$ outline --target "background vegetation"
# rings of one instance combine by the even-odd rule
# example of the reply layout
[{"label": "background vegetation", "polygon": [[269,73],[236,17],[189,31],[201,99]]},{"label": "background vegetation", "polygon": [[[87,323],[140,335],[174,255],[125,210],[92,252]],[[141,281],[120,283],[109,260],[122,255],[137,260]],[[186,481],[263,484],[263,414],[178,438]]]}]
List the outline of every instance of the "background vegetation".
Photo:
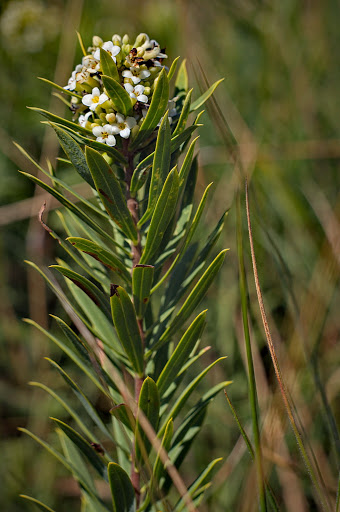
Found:
[{"label": "background vegetation", "polygon": [[[221,246],[232,248],[205,305],[210,308],[203,343],[212,347],[205,357],[209,360],[227,354],[229,358],[210,374],[211,383],[232,378],[229,394],[244,427],[251,433],[247,386],[247,374],[239,295],[234,200],[239,177],[232,156],[236,147],[250,180],[250,202],[256,255],[267,312],[282,371],[294,403],[301,430],[320,467],[324,485],[334,510],[339,459],[339,438],[335,430],[340,412],[335,403],[340,389],[339,336],[340,195],[339,56],[339,2],[304,0],[267,1],[243,0],[144,1],[80,0],[3,0],[0,9],[1,64],[0,189],[1,210],[0,296],[1,508],[9,512],[31,510],[31,505],[21,501],[17,494],[28,492],[60,511],[77,510],[78,489],[51,457],[16,429],[24,426],[53,442],[54,436],[48,416],[64,414],[46,394],[27,385],[28,381],[37,380],[62,390],[64,386],[42,357],[61,357],[53,346],[20,320],[27,315],[46,327],[55,328],[47,315],[60,308],[39,279],[24,265],[24,258],[48,266],[58,250],[35,218],[45,196],[16,172],[18,168],[32,171],[11,142],[17,141],[45,165],[48,156],[53,162],[57,155],[57,141],[26,104],[62,113],[64,106],[36,76],[42,76],[64,85],[81,54],[74,30],[79,29],[87,45],[94,33],[108,39],[115,33],[136,35],[143,30],[166,47],[169,58],[186,57],[196,96],[205,85],[225,76],[206,112],[200,142],[199,195],[211,180],[214,184],[205,226],[214,225],[227,207],[230,211]],[[264,336],[255,290],[248,244],[244,244],[250,299],[251,334],[260,407],[265,468],[283,510],[298,512],[320,510],[285,415]],[[224,457],[204,511],[256,511],[254,467],[223,395],[210,408],[209,416],[193,457],[185,463],[185,480],[190,482],[193,468],[203,468],[213,457]],[[104,416],[107,406],[98,399],[96,405]],[[51,221],[58,227],[56,216],[51,212]],[[93,388],[85,389],[96,400]]]}]

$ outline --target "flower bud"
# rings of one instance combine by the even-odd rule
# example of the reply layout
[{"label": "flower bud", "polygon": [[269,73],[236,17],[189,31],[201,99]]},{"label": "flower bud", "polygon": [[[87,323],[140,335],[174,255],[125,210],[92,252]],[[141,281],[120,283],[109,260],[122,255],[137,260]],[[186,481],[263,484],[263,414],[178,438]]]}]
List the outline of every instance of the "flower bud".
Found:
[{"label": "flower bud", "polygon": [[116,121],[116,117],[114,113],[110,113],[106,114],[105,118],[108,123],[114,123]]},{"label": "flower bud", "polygon": [[137,47],[142,45],[147,41],[149,41],[149,38],[147,34],[145,33],[140,33],[137,37],[133,46],[137,48]]},{"label": "flower bud", "polygon": [[93,36],[92,42],[93,46],[98,47],[100,47],[103,43],[103,39],[98,36]]},{"label": "flower bud", "polygon": [[112,37],[112,41],[114,44],[115,45],[120,46],[122,41],[121,36],[117,35],[119,34],[114,34]]},{"label": "flower bud", "polygon": [[128,44],[129,42],[129,36],[126,34],[124,35],[122,40],[123,44]]}]

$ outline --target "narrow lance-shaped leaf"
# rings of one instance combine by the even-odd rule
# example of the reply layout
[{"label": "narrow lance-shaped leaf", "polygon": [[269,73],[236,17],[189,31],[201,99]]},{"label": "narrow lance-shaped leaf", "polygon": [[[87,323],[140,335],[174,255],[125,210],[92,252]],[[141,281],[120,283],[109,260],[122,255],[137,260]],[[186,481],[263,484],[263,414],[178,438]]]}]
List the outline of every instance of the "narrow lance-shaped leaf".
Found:
[{"label": "narrow lance-shaped leaf", "polygon": [[[227,358],[225,356],[218,359],[212,363],[207,367],[196,377],[192,380],[182,392],[173,405],[163,421],[163,424],[158,434],[162,434],[166,425],[170,418],[175,419],[186,404],[189,398],[198,385],[209,371],[218,363]],[[231,383],[231,381],[227,381],[229,382],[225,382],[225,387]]]},{"label": "narrow lance-shaped leaf", "polygon": [[177,68],[178,62],[180,57],[176,57],[178,58],[174,59],[170,67],[168,74],[168,78],[169,82],[170,82],[174,75]]},{"label": "narrow lance-shaped leaf", "polygon": [[119,76],[116,64],[109,53],[105,50],[102,48],[100,48],[100,64],[103,75],[105,75],[117,81],[118,83],[119,79]]},{"label": "narrow lance-shaped leaf", "polygon": [[105,238],[110,240],[110,243],[116,243],[108,234],[105,230],[94,221],[84,212],[65,197],[61,193],[54,189],[38,178],[28,173],[20,171],[22,174],[48,192],[53,196],[64,206],[78,217],[89,226],[96,231]]},{"label": "narrow lance-shaped leaf", "polygon": [[[144,381],[140,393],[138,407],[138,411],[142,411],[142,412],[148,420],[155,431],[157,430],[159,418],[160,399],[157,387],[155,383],[151,377],[147,377]],[[151,444],[140,424],[138,414],[137,412],[136,435],[135,433],[136,444],[135,448],[136,460],[143,464],[151,448]]]},{"label": "narrow lance-shaped leaf", "polygon": [[83,97],[75,91],[72,91],[68,90],[61,86],[47,79],[42,77],[38,77],[38,79],[48,84],[54,88],[67,95],[72,97],[76,97],[80,99]]},{"label": "narrow lance-shaped leaf", "polygon": [[[149,493],[148,498],[152,500],[159,498],[157,491],[159,491],[159,484],[162,477],[165,471],[164,466],[161,460],[159,451],[157,455],[156,460],[154,464]],[[167,452],[169,451],[171,444],[173,433],[174,427],[172,418],[167,423],[162,440],[161,448]]]},{"label": "narrow lance-shaped leaf", "polygon": [[[210,476],[216,464],[222,461],[222,458],[218,458],[214,460],[207,466],[190,486],[187,491],[192,499],[195,495],[195,494]],[[176,505],[174,510],[177,512],[181,512],[185,507],[185,503],[182,497]]]},{"label": "narrow lance-shaped leaf", "polygon": [[133,299],[137,317],[138,319],[142,319],[149,302],[150,292],[152,286],[154,273],[154,267],[150,265],[145,265],[139,264],[134,267],[132,275],[132,285]]},{"label": "narrow lance-shaped leaf", "polygon": [[169,94],[169,82],[164,67],[157,78],[157,82],[152,97],[151,103],[146,116],[135,139],[130,145],[131,149],[135,149],[151,135],[161,118],[163,116],[168,104]]},{"label": "narrow lance-shaped leaf", "polygon": [[68,425],[60,420],[56,418],[51,418],[64,432],[69,438],[77,447],[95,469],[101,477],[107,480],[106,465],[101,457],[97,453],[90,443],[84,439],[81,435]]},{"label": "narrow lance-shaped leaf", "polygon": [[35,504],[38,508],[44,512],[53,512],[55,511],[40,501],[32,497],[26,495],[22,495],[21,493],[20,497]]},{"label": "narrow lance-shaped leaf", "polygon": [[178,71],[175,83],[175,96],[180,92],[186,92],[188,89],[188,75],[186,67],[186,60],[185,58],[182,62]]},{"label": "narrow lance-shaped leaf", "polygon": [[63,276],[69,279],[87,294],[97,306],[101,308],[103,312],[109,313],[109,309],[108,300],[102,291],[98,287],[85,277],[70,269],[59,265],[51,265],[50,268],[53,268],[60,272]]},{"label": "narrow lance-shaped leaf", "polygon": [[128,237],[136,244],[138,240],[137,231],[130,213],[127,206],[126,201],[119,182],[112,170],[103,157],[96,151],[86,146],[86,159],[95,183],[98,192],[106,210],[114,221]]},{"label": "narrow lance-shaped leaf", "polygon": [[165,114],[161,123],[158,133],[153,162],[151,180],[149,190],[148,206],[146,211],[138,223],[138,227],[142,226],[151,216],[156,203],[158,199],[164,183],[169,172],[171,155],[170,146],[171,136],[171,132],[167,114]]},{"label": "narrow lance-shaped leaf", "polygon": [[52,124],[53,129],[54,129],[62,147],[64,151],[81,177],[93,188],[95,188],[94,182],[89,169],[83,152],[80,147],[74,139],[67,132],[56,125]]},{"label": "narrow lance-shaped leaf", "polygon": [[176,208],[179,188],[179,180],[177,170],[175,167],[169,174],[165,182],[155,208],[150,224],[144,249],[140,262],[141,264],[150,263],[161,242],[166,229],[172,218]]},{"label": "narrow lance-shaped leaf", "polygon": [[[150,171],[154,156],[154,152],[153,152],[140,162],[135,169],[132,178],[130,191],[133,198],[135,196],[137,191],[142,187],[146,180]],[[172,155],[177,149],[179,149],[181,145],[186,143],[190,138],[195,129],[203,125],[199,124],[190,126],[181,133],[177,135],[171,139],[170,150]]]},{"label": "narrow lance-shaped leaf", "polygon": [[136,423],[135,419],[131,410],[126,404],[122,403],[110,409],[110,414],[126,426],[132,431],[136,430],[135,429]]},{"label": "narrow lance-shaped leaf", "polygon": [[173,133],[173,136],[175,136],[182,132],[185,128],[186,123],[190,112],[190,105],[192,93],[192,88],[188,93],[183,104],[182,110],[178,121],[175,129]]},{"label": "narrow lance-shaped leaf", "polygon": [[112,497],[113,507],[113,512],[136,512],[135,494],[133,486],[127,473],[117,464],[112,462],[108,466],[108,475]]},{"label": "narrow lance-shaped leaf", "polygon": [[122,276],[123,279],[129,283],[131,282],[131,277],[126,267],[115,254],[96,243],[92,241],[79,237],[70,237],[66,239],[77,249],[91,256],[102,263],[109,268],[118,274]]},{"label": "narrow lance-shaped leaf", "polygon": [[63,125],[83,134],[87,135],[87,136],[91,134],[91,131],[71,121],[62,118],[43,109],[35,107],[27,107],[31,110],[35,111],[39,113],[45,117],[50,121]]},{"label": "narrow lance-shaped leaf", "polygon": [[197,283],[182,306],[177,314],[159,340],[163,341],[172,335],[175,331],[181,327],[191,314],[195,308],[201,301],[221,267],[223,263],[227,249],[220,252],[219,254],[211,264]]},{"label": "narrow lance-shaped leaf", "polygon": [[139,375],[143,374],[144,367],[143,350],[143,346],[138,325],[137,322],[135,309],[131,300],[128,294],[121,286],[115,285],[111,285],[111,296],[110,300],[111,304],[111,309],[113,321],[120,341],[134,369]]},{"label": "narrow lance-shaped leaf", "polygon": [[201,107],[209,98],[214,92],[218,85],[222,82],[223,82],[224,78],[222,78],[214,83],[212,86],[210,86],[208,90],[204,93],[196,100],[192,103],[190,108],[190,112],[194,111]]},{"label": "narrow lance-shaped leaf", "polygon": [[162,396],[169,386],[175,379],[185,363],[186,363],[197,341],[201,335],[205,324],[206,311],[204,311],[199,315],[198,315],[186,331],[165,366],[157,381],[157,385],[160,395]]},{"label": "narrow lance-shaped leaf", "polygon": [[129,93],[121,86],[119,82],[109,76],[102,75],[103,83],[108,95],[113,103],[114,107],[117,111],[125,116],[129,115],[131,112],[133,107]]}]

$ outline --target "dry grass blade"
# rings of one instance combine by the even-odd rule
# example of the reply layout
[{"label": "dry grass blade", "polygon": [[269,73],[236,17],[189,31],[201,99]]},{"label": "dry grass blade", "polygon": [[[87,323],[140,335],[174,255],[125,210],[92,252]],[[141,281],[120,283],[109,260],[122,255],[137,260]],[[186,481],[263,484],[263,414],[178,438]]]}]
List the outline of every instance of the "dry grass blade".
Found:
[{"label": "dry grass blade", "polygon": [[248,186],[247,179],[245,183],[246,207],[247,221],[253,269],[256,291],[264,329],[270,353],[279,387],[289,420],[306,467],[316,491],[320,503],[323,509],[330,512],[331,508],[328,502],[328,496],[325,496],[323,492],[316,476],[315,471],[306,450],[293,413],[293,408],[291,403],[284,383],[272,338],[265,310],[258,274],[251,225],[249,203]]}]

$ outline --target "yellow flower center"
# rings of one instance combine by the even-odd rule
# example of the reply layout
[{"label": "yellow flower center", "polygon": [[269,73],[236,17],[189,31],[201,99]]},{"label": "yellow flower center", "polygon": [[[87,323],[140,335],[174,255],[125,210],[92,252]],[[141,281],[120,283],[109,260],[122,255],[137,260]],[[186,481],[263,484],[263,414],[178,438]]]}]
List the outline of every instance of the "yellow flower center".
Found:
[{"label": "yellow flower center", "polygon": [[93,96],[92,101],[94,103],[98,103],[99,101],[99,96]]}]

